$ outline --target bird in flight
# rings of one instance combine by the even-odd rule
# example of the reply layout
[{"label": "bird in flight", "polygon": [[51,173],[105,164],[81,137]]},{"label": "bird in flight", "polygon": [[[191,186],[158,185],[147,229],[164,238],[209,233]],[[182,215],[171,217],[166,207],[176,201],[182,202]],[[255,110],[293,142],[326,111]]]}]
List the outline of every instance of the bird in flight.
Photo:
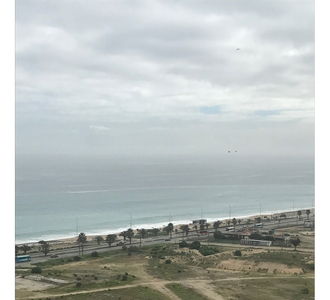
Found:
[{"label": "bird in flight", "polygon": [[240,50],[240,48],[235,49],[238,50]]}]

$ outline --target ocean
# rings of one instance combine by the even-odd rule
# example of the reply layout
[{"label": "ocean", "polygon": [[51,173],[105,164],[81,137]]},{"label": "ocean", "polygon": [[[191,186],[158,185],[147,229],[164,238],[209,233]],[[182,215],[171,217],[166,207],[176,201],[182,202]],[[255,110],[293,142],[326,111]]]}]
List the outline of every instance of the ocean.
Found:
[{"label": "ocean", "polygon": [[118,157],[40,157],[24,156],[16,157],[15,210],[15,243],[36,242],[40,240],[51,240],[77,236],[81,231],[87,235],[116,233],[130,228],[144,228],[161,227],[170,222],[174,224],[189,223],[195,219],[204,218],[210,221],[236,217],[241,218],[252,215],[308,208],[314,207],[314,157],[262,157],[244,156],[238,153],[228,153],[224,155],[209,157]]}]

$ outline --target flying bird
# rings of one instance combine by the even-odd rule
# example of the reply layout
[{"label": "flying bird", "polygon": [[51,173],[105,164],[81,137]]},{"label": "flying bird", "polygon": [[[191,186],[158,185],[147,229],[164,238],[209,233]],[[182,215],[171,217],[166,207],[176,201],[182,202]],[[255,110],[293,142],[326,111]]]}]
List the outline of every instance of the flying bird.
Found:
[{"label": "flying bird", "polygon": [[240,50],[240,48],[235,49],[238,50]]}]

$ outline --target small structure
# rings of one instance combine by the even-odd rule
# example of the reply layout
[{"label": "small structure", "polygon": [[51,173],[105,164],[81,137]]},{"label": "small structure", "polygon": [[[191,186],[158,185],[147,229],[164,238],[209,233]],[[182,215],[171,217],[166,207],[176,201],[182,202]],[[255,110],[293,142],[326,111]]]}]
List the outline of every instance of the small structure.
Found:
[{"label": "small structure", "polygon": [[194,224],[198,224],[202,225],[207,223],[207,219],[201,219],[197,220],[193,220],[192,223]]},{"label": "small structure", "polygon": [[272,245],[272,241],[262,240],[257,240],[246,238],[242,239],[241,238],[240,244],[243,245],[261,246],[270,246]]}]

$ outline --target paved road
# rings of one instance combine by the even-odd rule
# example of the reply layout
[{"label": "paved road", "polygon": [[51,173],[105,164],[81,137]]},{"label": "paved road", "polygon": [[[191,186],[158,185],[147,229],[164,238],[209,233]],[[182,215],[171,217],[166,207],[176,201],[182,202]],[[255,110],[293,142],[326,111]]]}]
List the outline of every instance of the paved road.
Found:
[{"label": "paved road", "polygon": [[[50,256],[55,254],[62,258],[63,257],[68,257],[72,256],[79,255],[79,249],[77,246],[76,248],[72,248],[57,250],[53,250],[46,256],[42,253],[31,253],[31,263],[43,262],[52,258]],[[303,226],[306,219],[299,220],[295,217],[296,218],[292,218],[282,219],[280,222],[276,220],[263,221],[264,227],[259,230],[263,231],[294,226]],[[173,233],[171,241],[166,241],[167,238],[159,236],[146,238],[141,241],[142,245],[147,245],[163,243],[179,243],[182,239],[182,233],[181,232],[177,233]],[[92,244],[94,245],[84,245],[84,254],[92,253],[94,251],[103,252],[101,251],[117,250],[121,250],[123,246],[118,246],[114,245],[110,247],[104,244],[102,245]],[[192,231],[187,237],[184,237],[184,240],[188,240],[195,239],[200,236],[196,232]],[[139,246],[140,244],[140,239],[132,239],[132,245]],[[236,225],[236,231],[243,229],[247,227],[247,225]],[[219,231],[225,232],[226,226],[220,226]],[[209,235],[211,235],[215,232],[213,228],[209,230]],[[16,263],[16,266],[25,264],[27,263]],[[247,228],[253,228],[253,224],[250,224]],[[314,221],[314,217],[310,217],[310,221]]]}]

